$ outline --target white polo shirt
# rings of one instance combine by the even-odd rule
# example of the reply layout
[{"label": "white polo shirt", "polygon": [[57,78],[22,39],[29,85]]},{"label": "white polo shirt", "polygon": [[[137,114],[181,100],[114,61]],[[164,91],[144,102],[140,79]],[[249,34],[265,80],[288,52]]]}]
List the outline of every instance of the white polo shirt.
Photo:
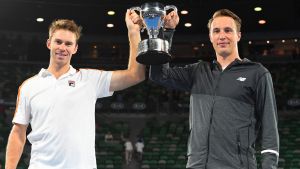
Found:
[{"label": "white polo shirt", "polygon": [[112,75],[112,71],[106,71],[87,69],[81,69],[77,71],[70,65],[70,70],[58,79],[45,69],[42,69],[39,74],[27,80],[20,86],[18,96],[16,111],[13,122],[26,125],[30,123],[32,128],[31,132],[27,137],[32,145],[30,165],[28,169],[96,169],[95,144],[95,105],[97,98],[111,96],[114,92],[109,92],[109,88]]}]

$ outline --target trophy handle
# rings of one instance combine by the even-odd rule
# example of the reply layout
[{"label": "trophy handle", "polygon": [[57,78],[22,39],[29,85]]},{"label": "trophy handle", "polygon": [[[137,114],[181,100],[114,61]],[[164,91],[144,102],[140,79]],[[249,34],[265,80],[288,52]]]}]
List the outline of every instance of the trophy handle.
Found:
[{"label": "trophy handle", "polygon": [[170,9],[173,9],[177,14],[177,7],[173,5],[168,5],[164,7],[165,12],[166,11]]},{"label": "trophy handle", "polygon": [[132,10],[140,12],[143,10],[139,7],[132,7],[128,10]]},{"label": "trophy handle", "polygon": [[[177,7],[173,5],[168,5],[164,7],[165,15],[166,13],[166,11],[172,9],[173,9],[173,12],[174,10],[177,14]],[[164,25],[164,21],[162,19],[161,24],[162,25]]]},{"label": "trophy handle", "polygon": [[[141,11],[142,11],[141,7],[137,7],[139,6],[135,7],[132,7],[128,10],[132,10],[140,12],[139,13],[139,15],[141,15]],[[144,27],[141,28],[141,32],[144,32],[145,28],[145,24],[141,25]]]}]

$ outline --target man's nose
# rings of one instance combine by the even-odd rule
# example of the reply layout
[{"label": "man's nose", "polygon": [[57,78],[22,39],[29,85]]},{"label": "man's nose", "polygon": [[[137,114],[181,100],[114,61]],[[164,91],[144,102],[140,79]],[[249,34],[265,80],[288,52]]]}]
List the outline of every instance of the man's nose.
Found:
[{"label": "man's nose", "polygon": [[59,45],[59,49],[62,50],[66,50],[66,45],[63,43]]},{"label": "man's nose", "polygon": [[224,39],[226,36],[224,31],[221,31],[219,34],[219,38],[222,39]]}]

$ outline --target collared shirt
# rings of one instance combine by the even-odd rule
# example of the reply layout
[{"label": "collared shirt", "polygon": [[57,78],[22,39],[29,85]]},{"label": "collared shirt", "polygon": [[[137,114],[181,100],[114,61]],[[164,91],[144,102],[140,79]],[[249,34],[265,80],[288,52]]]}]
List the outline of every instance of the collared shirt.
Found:
[{"label": "collared shirt", "polygon": [[28,139],[32,145],[30,165],[28,169],[92,169],[96,168],[95,148],[95,105],[97,98],[109,96],[113,94],[109,89],[112,73],[111,71],[105,71],[89,69],[81,69],[77,72],[71,65],[69,71],[57,79],[47,70],[43,69],[35,76],[27,80],[20,86],[18,96],[16,111],[13,122],[26,125],[30,123],[32,130],[28,136]]}]

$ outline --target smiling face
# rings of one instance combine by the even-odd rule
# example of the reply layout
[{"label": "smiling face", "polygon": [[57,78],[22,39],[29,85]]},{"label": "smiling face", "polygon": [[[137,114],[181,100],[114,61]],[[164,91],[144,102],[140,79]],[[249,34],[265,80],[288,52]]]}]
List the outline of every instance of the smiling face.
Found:
[{"label": "smiling face", "polygon": [[221,56],[222,57],[234,56],[234,57],[238,56],[238,48],[237,44],[241,37],[241,33],[237,30],[237,26],[233,18],[232,18],[228,16],[221,16],[214,18],[212,22],[211,21],[209,36],[212,44],[216,53],[217,57]]},{"label": "smiling face", "polygon": [[77,53],[78,46],[76,42],[76,34],[68,30],[61,29],[57,29],[47,41],[47,46],[50,51],[50,65],[56,65],[60,67],[67,66],[69,66],[73,54]]}]

